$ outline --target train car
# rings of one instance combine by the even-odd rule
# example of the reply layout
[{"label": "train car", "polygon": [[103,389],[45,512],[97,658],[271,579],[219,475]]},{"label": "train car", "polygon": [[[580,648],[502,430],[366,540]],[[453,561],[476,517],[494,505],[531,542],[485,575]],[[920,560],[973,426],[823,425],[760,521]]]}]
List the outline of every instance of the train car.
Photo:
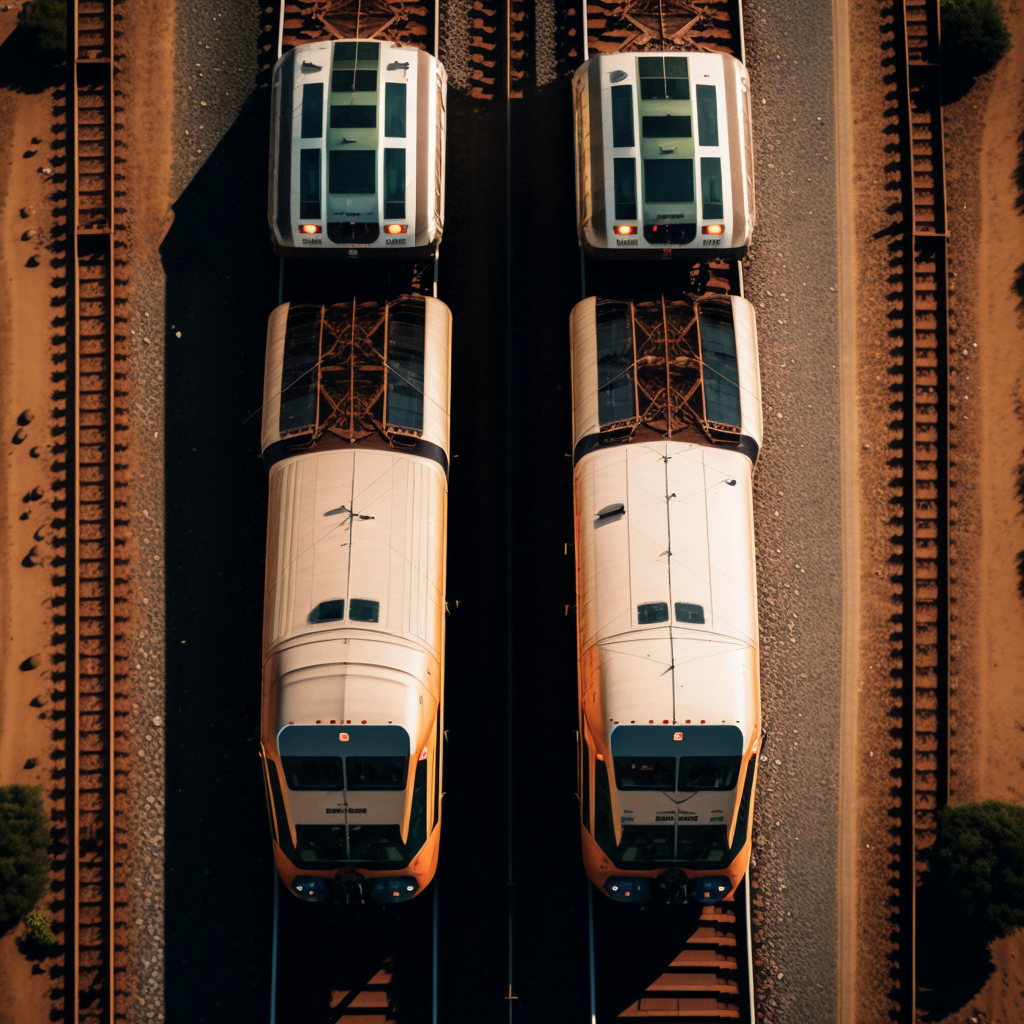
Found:
[{"label": "train car", "polygon": [[312,903],[327,900],[401,902],[422,893],[436,871],[440,832],[444,667],[444,610],[449,426],[450,312],[440,300],[415,295],[388,302],[329,306],[283,304],[269,321],[261,447],[270,477],[264,625],[261,746],[275,860],[282,880],[293,894]]},{"label": "train car", "polygon": [[589,878],[612,899],[635,903],[655,896],[665,902],[730,900],[748,865],[760,727],[755,556],[752,514],[752,475],[762,435],[755,321],[751,304],[736,296],[638,304],[589,298],[572,310],[579,726],[579,786],[584,864]]},{"label": "train car", "polygon": [[575,72],[573,87],[577,186],[577,225],[580,244],[589,256],[708,259],[740,258],[750,244],[755,218],[749,84],[745,66],[724,52],[600,54],[589,59]]},{"label": "train car", "polygon": [[276,62],[273,77],[269,204],[268,215],[275,250],[282,256],[321,256],[326,255],[423,257],[432,254],[441,240],[444,210],[446,74],[442,65],[427,51],[383,41],[325,39],[292,47]]}]

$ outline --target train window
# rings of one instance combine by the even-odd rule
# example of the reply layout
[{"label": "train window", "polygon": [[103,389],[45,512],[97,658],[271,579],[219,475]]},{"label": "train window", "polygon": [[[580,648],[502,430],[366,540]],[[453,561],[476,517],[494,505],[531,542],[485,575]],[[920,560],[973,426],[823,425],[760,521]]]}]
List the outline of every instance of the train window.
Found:
[{"label": "train window", "polygon": [[385,136],[393,138],[406,138],[406,98],[407,86],[403,83],[387,82],[385,86],[385,112],[384,116]]},{"label": "train window", "polygon": [[597,314],[597,354],[599,419],[602,426],[630,419],[635,413],[635,395],[633,370],[634,358],[631,320],[628,313],[628,306],[623,303],[612,303],[605,307],[599,306]]},{"label": "train window", "polygon": [[675,791],[676,757],[654,757],[640,758],[627,756],[614,758],[614,764],[617,787],[621,790],[643,789],[665,791]]},{"label": "train window", "polygon": [[582,825],[589,830],[590,826],[590,773],[593,756],[589,745],[585,737],[581,735],[581,757],[579,793],[581,804]]},{"label": "train window", "polygon": [[335,42],[333,52],[331,88],[333,92],[353,91],[366,92],[377,92],[377,71],[379,60],[379,44],[364,42]]},{"label": "train window", "polygon": [[329,152],[329,190],[331,194],[360,195],[373,195],[376,191],[376,151],[346,151],[342,150]]},{"label": "train window", "polygon": [[640,96],[641,100],[654,99],[689,100],[688,73],[687,57],[638,57],[640,84]]},{"label": "train window", "polygon": [[704,375],[704,385],[706,412],[709,420],[738,427],[742,426],[738,367],[735,335],[729,307],[720,311],[712,305],[701,304],[698,311],[698,320]]},{"label": "train window", "polygon": [[678,792],[690,792],[700,790],[715,790],[722,791],[735,789],[740,767],[740,756],[692,756],[679,758]]},{"label": "train window", "polygon": [[688,159],[644,159],[644,198],[647,203],[692,203],[694,199],[693,160]]},{"label": "train window", "polygon": [[686,115],[670,115],[644,116],[642,120],[642,133],[644,138],[688,138],[692,137],[691,117]]},{"label": "train window", "polygon": [[700,162],[702,201],[702,215],[705,220],[720,220],[724,218],[723,183],[720,157],[702,157]]},{"label": "train window", "polygon": [[346,789],[354,791],[402,790],[406,787],[408,772],[408,755],[397,756],[350,756],[345,759],[345,775]]},{"label": "train window", "polygon": [[409,858],[401,841],[400,826],[396,825],[349,825],[348,859],[353,861],[376,862],[407,862]]},{"label": "train window", "polygon": [[300,150],[299,195],[299,219],[319,219],[321,215],[321,152],[319,148],[309,148]]},{"label": "train window", "polygon": [[316,412],[317,380],[313,370],[319,359],[320,326],[322,313],[320,307],[308,305],[294,304],[289,309],[286,324],[282,367],[279,430],[283,436],[299,433],[312,427]]},{"label": "train window", "polygon": [[402,308],[389,323],[387,346],[387,390],[385,416],[388,426],[406,430],[423,431],[424,391],[424,327],[422,303],[417,303],[415,309]]},{"label": "train window", "polygon": [[378,622],[380,605],[378,601],[374,601],[361,599],[351,599],[349,605],[349,618],[351,621],[372,622]]},{"label": "train window", "polygon": [[408,840],[406,846],[409,855],[413,855],[421,849],[427,837],[427,822],[426,818],[427,796],[427,760],[419,760],[415,771],[408,834]]},{"label": "train window", "polygon": [[614,851],[614,831],[612,817],[609,780],[606,762],[594,762],[595,779],[595,799],[594,828],[593,833],[595,840],[601,848],[610,854]]},{"label": "train window", "polygon": [[634,158],[614,158],[614,182],[615,220],[633,220],[637,218],[636,183],[636,167]]},{"label": "train window", "polygon": [[345,609],[345,601],[340,599],[320,602],[310,612],[307,621],[311,624],[323,622],[338,621],[344,619]]},{"label": "train window", "polygon": [[675,617],[676,621],[685,623],[704,624],[705,622],[704,610],[702,605],[680,602],[676,602],[674,607]]},{"label": "train window", "polygon": [[674,835],[676,831],[675,825],[624,825],[622,829],[622,840],[618,849],[619,860],[623,863],[637,868],[646,863],[671,861],[675,859],[675,850]]},{"label": "train window", "polygon": [[750,815],[751,798],[756,770],[756,759],[751,758],[747,765],[743,789],[738,810],[730,853],[733,858],[737,855],[747,839]]},{"label": "train window", "polygon": [[376,128],[377,106],[372,104],[332,104],[330,111],[330,128],[336,129]]},{"label": "train window", "polygon": [[669,618],[668,606],[667,602],[654,602],[643,604],[637,606],[637,617],[639,625],[667,622]]},{"label": "train window", "polygon": [[388,148],[384,150],[384,212],[385,218],[396,218],[401,219],[405,217],[406,165],[406,149]]},{"label": "train window", "polygon": [[685,866],[694,869],[711,868],[721,864],[725,859],[728,851],[727,838],[727,828],[723,825],[682,825],[677,829],[676,859]]},{"label": "train window", "polygon": [[611,100],[613,139],[613,147],[632,147],[634,143],[633,90],[631,85],[619,85],[611,87]]},{"label": "train window", "polygon": [[292,790],[340,791],[344,788],[342,758],[338,757],[320,757],[286,756],[281,759],[288,786]]},{"label": "train window", "polygon": [[323,120],[324,88],[322,83],[304,84],[303,89],[301,119],[301,135],[302,139],[313,138],[321,138],[323,134]]},{"label": "train window", "polygon": [[698,85],[696,89],[696,101],[699,141],[700,146],[719,146],[719,140],[716,86]]}]

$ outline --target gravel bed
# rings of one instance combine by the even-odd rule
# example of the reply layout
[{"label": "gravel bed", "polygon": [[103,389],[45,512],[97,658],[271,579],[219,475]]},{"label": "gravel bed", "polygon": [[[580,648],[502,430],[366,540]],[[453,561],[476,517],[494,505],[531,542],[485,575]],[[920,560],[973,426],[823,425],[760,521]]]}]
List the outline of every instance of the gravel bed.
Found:
[{"label": "gravel bed", "polygon": [[763,917],[759,932],[759,1002],[765,1021],[835,1020],[837,996],[839,735],[842,582],[838,314],[833,60],[830,4],[819,0],[797,6],[744,3],[744,23],[752,91],[758,220],[745,270],[745,293],[757,309],[766,438],[754,484],[760,610],[762,712],[766,731],[754,822],[755,862],[759,870]]}]

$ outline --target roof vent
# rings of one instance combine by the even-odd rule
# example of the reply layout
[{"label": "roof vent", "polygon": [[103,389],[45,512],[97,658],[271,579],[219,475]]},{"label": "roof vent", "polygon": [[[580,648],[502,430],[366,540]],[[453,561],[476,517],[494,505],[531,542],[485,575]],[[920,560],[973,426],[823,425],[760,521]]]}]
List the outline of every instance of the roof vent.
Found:
[{"label": "roof vent", "polygon": [[625,508],[623,503],[616,503],[604,507],[596,513],[597,520],[603,520],[624,514]]},{"label": "roof vent", "polygon": [[612,83],[618,83],[624,81],[628,76],[626,71],[619,69],[611,72],[609,77]]}]

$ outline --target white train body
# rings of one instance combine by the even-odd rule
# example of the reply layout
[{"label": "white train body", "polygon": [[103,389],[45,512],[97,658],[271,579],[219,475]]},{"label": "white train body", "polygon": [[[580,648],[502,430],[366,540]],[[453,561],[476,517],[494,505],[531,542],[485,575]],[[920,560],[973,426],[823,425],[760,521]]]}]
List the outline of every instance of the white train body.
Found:
[{"label": "white train body", "polygon": [[685,256],[692,259],[738,258],[750,244],[755,217],[749,86],[746,68],[732,56],[720,53],[665,53],[604,54],[592,57],[576,71],[573,84],[577,183],[577,224],[580,243],[590,256]]},{"label": "white train body", "polygon": [[295,895],[314,902],[326,899],[333,878],[387,903],[418,895],[434,875],[438,856],[442,760],[450,313],[438,299],[405,300],[414,310],[422,302],[421,359],[397,363],[394,316],[386,356],[399,387],[411,380],[420,400],[402,394],[383,422],[402,418],[404,434],[372,433],[353,443],[322,428],[327,392],[304,388],[324,367],[302,370],[295,340],[308,307],[281,306],[272,314],[268,335],[262,440],[270,487],[266,574],[261,737],[276,861],[281,876]]},{"label": "white train body", "polygon": [[[731,332],[720,299],[714,310],[720,350],[733,342],[732,364],[704,353],[704,372],[724,384],[707,402],[719,423],[731,419],[738,429],[730,441],[714,442],[687,429],[658,437],[646,426],[628,425],[608,395],[609,381],[635,387],[629,370],[606,365],[608,322],[593,298],[576,305],[572,316],[581,800],[585,867],[590,878],[614,899],[645,899],[665,877],[684,875],[707,903],[730,897],[746,869],[760,725],[757,610],[751,480],[762,429],[754,312],[747,301],[733,296]],[[710,322],[703,343],[712,346]]]},{"label": "white train body", "polygon": [[268,215],[275,249],[281,256],[355,255],[421,257],[432,253],[442,238],[444,207],[446,76],[443,66],[428,52],[377,40],[322,41],[300,45],[288,51],[276,64],[273,76],[272,129]]}]

